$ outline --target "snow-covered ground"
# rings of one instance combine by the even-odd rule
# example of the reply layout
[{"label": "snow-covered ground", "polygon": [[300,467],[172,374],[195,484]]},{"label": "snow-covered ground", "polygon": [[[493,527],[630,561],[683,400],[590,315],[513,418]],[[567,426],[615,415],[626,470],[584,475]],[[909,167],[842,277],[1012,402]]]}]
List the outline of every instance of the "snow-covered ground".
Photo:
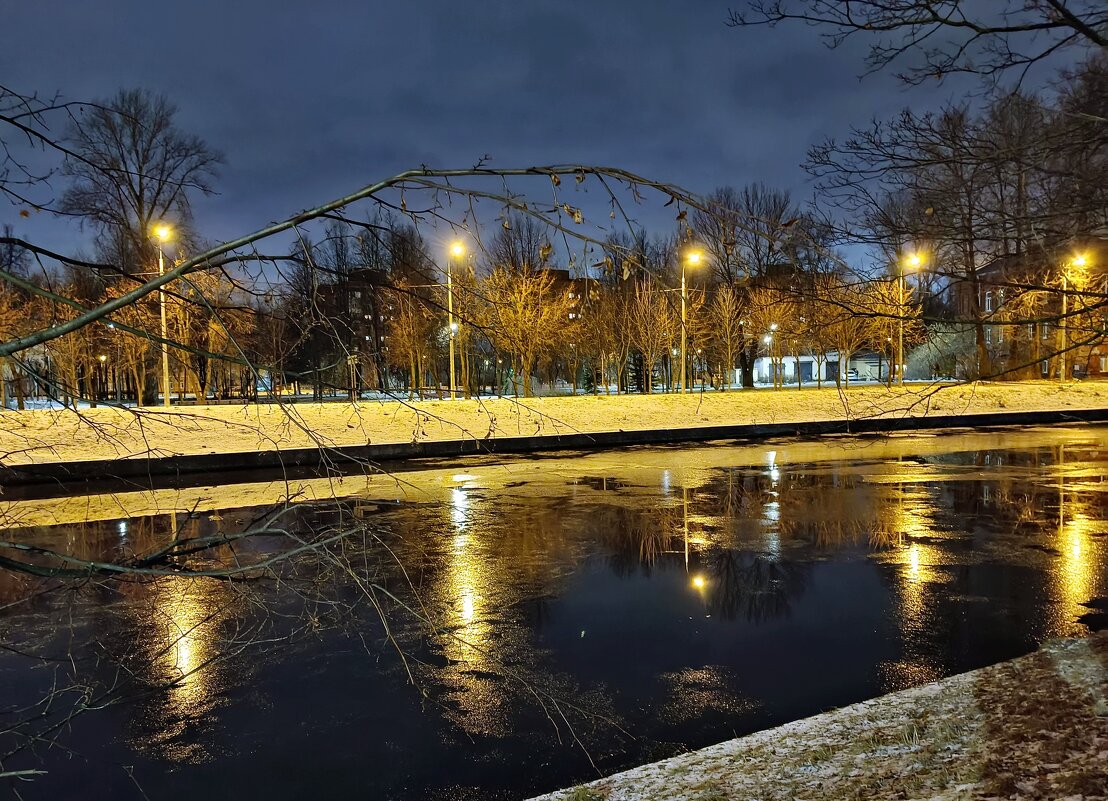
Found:
[{"label": "snow-covered ground", "polygon": [[1104,799],[1108,790],[1108,714],[1104,694],[1108,673],[1108,633],[1085,640],[1057,640],[1029,656],[847,707],[638,768],[594,783],[544,796],[532,801],[789,801],[804,799],[888,801],[910,799],[949,801],[1059,799],[1074,801]]},{"label": "snow-covered ground", "polygon": [[322,446],[355,445],[613,431],[852,419],[880,416],[942,415],[1014,411],[1108,408],[1108,383],[1070,383],[1030,382],[947,386],[917,385],[889,389],[872,385],[844,390],[812,388],[652,395],[549,397],[516,400],[508,398],[406,402],[399,400],[335,403],[128,409],[101,406],[95,409],[0,411],[0,462],[7,465],[99,459],[242,452]]}]

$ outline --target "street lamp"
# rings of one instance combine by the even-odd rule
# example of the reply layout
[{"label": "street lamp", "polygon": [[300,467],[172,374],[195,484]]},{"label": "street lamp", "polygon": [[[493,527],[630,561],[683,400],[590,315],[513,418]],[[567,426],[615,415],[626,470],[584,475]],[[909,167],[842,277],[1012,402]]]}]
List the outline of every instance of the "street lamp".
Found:
[{"label": "street lamp", "polygon": [[452,260],[462,258],[465,254],[465,246],[460,242],[455,242],[450,247],[447,262],[448,297],[449,347],[449,365],[450,399],[456,399],[455,362],[455,336],[459,326],[454,322],[453,311]]},{"label": "street lamp", "polygon": [[[167,338],[168,340],[165,291],[163,286],[159,286],[160,325],[161,333],[162,388],[163,392],[163,406],[170,407],[170,379]],[[153,236],[157,241],[159,277],[164,274],[164,256],[163,245],[172,238],[172,228],[164,223],[160,223],[153,227]],[[141,388],[136,391],[141,392]]]},{"label": "street lamp", "polygon": [[[1068,272],[1065,265],[1062,270],[1062,305],[1060,321],[1060,330],[1061,338],[1059,380],[1064,383],[1067,376],[1066,369],[1066,353],[1068,346],[1068,335],[1066,323],[1067,317]],[[1082,270],[1089,264],[1086,254],[1077,254],[1069,261],[1069,266],[1078,270]]]},{"label": "street lamp", "polygon": [[899,306],[898,311],[898,338],[897,361],[898,384],[902,386],[904,382],[904,322],[906,299],[905,276],[907,268],[916,271],[923,265],[923,258],[917,253],[911,253],[898,271]]},{"label": "street lamp", "polygon": [[699,250],[691,250],[682,262],[681,285],[681,319],[682,325],[680,386],[683,393],[687,393],[689,388],[686,379],[687,339],[687,297],[686,266],[696,268],[701,264],[703,256]]}]

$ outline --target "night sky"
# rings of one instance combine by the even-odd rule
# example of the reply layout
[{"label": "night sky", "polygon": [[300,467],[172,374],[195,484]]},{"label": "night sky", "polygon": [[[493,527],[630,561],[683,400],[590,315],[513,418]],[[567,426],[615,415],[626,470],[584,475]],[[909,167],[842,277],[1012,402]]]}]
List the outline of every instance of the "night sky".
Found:
[{"label": "night sky", "polygon": [[[700,192],[760,180],[805,199],[810,191],[799,165],[809,144],[910,104],[918,108],[953,94],[953,88],[904,91],[890,74],[860,78],[864,44],[829,52],[810,28],[737,30],[726,27],[727,2],[453,2],[435,1],[279,3],[200,0],[172,4],[116,1],[5,3],[0,64],[5,83],[14,88],[80,100],[108,97],[121,87],[144,87],[166,93],[179,107],[178,126],[201,137],[227,157],[216,197],[195,201],[197,226],[208,239],[226,240],[400,170],[421,165],[468,166],[487,153],[496,167],[578,162],[617,165]],[[90,235],[41,215],[25,222],[9,207],[0,209],[0,219],[45,245],[79,247]]]}]

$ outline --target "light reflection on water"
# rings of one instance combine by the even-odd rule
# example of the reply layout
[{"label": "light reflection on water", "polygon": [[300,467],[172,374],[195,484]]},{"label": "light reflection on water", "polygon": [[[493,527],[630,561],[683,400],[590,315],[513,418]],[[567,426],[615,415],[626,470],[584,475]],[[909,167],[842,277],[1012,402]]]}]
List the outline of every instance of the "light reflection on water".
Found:
[{"label": "light reflection on water", "polygon": [[[1087,602],[1108,593],[1103,470],[1108,452],[1108,429],[1073,429],[1014,435],[978,435],[836,443],[640,450],[567,459],[510,460],[404,475],[404,481],[328,482],[369,508],[377,501],[405,500],[368,518],[407,573],[402,577],[385,559],[374,563],[375,576],[411,605],[425,604],[432,625],[394,620],[393,635],[419,658],[414,671],[433,705],[407,748],[435,753],[414,795],[460,780],[468,768],[427,743],[490,737],[503,779],[471,778],[502,783],[514,796],[587,777],[563,758],[546,757],[539,785],[528,770],[535,753],[561,753],[537,699],[571,699],[650,742],[693,746],[1013,656],[1047,637],[1082,634]],[[253,662],[240,657],[226,670],[218,660],[235,656],[237,628],[253,613],[221,582],[169,580],[136,588],[125,606],[135,649],[146,655],[153,679],[169,685],[131,724],[135,749],[171,763],[221,759],[205,727],[251,719],[251,707],[231,704]],[[340,720],[357,698],[379,708],[421,696],[382,666],[366,681],[364,652],[356,661],[328,660],[318,683],[329,691],[307,708],[267,685],[264,672],[252,692],[273,694],[270,705],[292,704],[296,715],[330,714]],[[155,546],[167,531],[137,512],[132,519],[28,529],[28,536],[99,559]],[[219,507],[220,488],[205,489],[221,519],[194,514],[184,537],[251,519],[257,510]],[[662,753],[619,739],[612,729],[598,726],[595,743],[609,743],[607,770]],[[334,724],[334,739],[363,736],[367,724],[355,719]],[[259,484],[235,488],[229,498],[264,498],[270,490]],[[289,491],[325,497],[330,490],[307,479]],[[296,671],[317,653],[293,650],[285,658]],[[199,508],[185,492],[157,508]],[[277,748],[279,743],[222,743],[223,749]],[[326,736],[311,759],[327,761]],[[32,520],[34,504],[10,511]],[[366,620],[363,639],[381,637]],[[136,509],[151,497],[135,494]]]}]

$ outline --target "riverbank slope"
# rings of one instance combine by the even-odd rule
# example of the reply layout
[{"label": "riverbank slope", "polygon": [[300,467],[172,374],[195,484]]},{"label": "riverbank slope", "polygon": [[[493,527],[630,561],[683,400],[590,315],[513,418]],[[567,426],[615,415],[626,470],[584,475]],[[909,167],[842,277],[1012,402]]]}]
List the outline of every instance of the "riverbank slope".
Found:
[{"label": "riverbank slope", "polygon": [[915,799],[934,801],[968,801],[1003,798],[1084,801],[1108,797],[1108,631],[1087,639],[1053,641],[1028,656],[854,705],[634,769],[587,785],[545,795],[532,801],[784,801],[819,799],[825,801]]},{"label": "riverbank slope", "polygon": [[91,461],[286,451],[309,448],[396,445],[458,441],[484,442],[520,438],[541,438],[606,432],[669,431],[775,424],[1043,411],[1055,412],[1108,409],[1108,384],[1092,382],[1063,385],[1045,382],[951,385],[947,386],[863,387],[848,389],[758,390],[682,395],[589,396],[406,402],[381,402],[128,409],[110,407],[70,410],[0,411],[0,464],[6,467]]}]

